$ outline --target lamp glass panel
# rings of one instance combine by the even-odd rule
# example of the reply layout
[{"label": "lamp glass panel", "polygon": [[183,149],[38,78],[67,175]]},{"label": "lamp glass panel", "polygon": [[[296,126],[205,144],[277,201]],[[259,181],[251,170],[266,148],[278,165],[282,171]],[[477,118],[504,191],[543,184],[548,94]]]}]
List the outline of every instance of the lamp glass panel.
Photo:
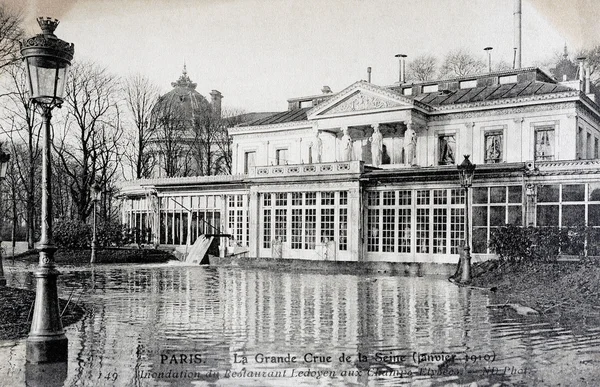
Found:
[{"label": "lamp glass panel", "polygon": [[56,86],[56,97],[62,99],[64,98],[66,81],[68,73],[68,67],[58,68],[58,80]]},{"label": "lamp glass panel", "polygon": [[50,103],[54,100],[55,94],[55,81],[57,73],[57,68],[50,68],[38,67],[30,63],[29,65],[31,80],[31,84],[32,88],[31,93],[31,97],[43,103]]}]

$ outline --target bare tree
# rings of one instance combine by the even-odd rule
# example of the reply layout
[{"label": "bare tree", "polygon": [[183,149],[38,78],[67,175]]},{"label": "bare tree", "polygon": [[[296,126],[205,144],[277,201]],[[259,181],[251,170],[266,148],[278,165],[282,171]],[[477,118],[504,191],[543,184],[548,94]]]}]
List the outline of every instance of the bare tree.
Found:
[{"label": "bare tree", "polygon": [[152,119],[152,112],[158,98],[158,88],[154,85],[145,77],[139,74],[130,77],[124,80],[124,97],[130,116],[132,125],[127,134],[127,140],[128,146],[124,156],[128,163],[131,169],[133,177],[137,179],[150,177],[153,169],[156,163],[156,159],[150,148],[152,138],[155,134],[155,120]]},{"label": "bare tree", "polygon": [[440,78],[446,78],[459,77],[479,73],[486,69],[486,65],[483,60],[478,59],[465,49],[457,49],[448,53],[445,57],[440,68]]},{"label": "bare tree", "polygon": [[62,166],[61,171],[66,174],[71,198],[75,207],[76,217],[85,222],[93,209],[90,192],[90,187],[95,180],[107,191],[119,165],[122,149],[119,144],[123,133],[120,120],[118,101],[118,91],[116,78],[98,65],[88,62],[80,62],[73,65],[66,87],[66,96],[65,100],[66,114],[63,131],[58,136],[55,129],[55,139],[54,144],[58,162]]},{"label": "bare tree", "polygon": [[511,70],[513,68],[511,64],[506,61],[501,59],[492,63],[492,70],[495,71]]},{"label": "bare tree", "polygon": [[21,26],[22,21],[20,14],[13,11],[4,4],[0,4],[0,72],[4,70],[14,63],[20,61],[19,48],[19,41],[22,37],[23,33]]},{"label": "bare tree", "polygon": [[187,113],[179,102],[169,98],[159,97],[159,98],[152,112],[152,122],[150,125],[154,126],[153,136],[149,142],[150,147],[158,159],[158,167],[164,171],[165,177],[184,176],[188,176],[194,168],[190,164],[188,158],[190,154],[190,145],[193,139],[193,134],[191,130],[191,123]]},{"label": "bare tree", "polygon": [[590,74],[590,81],[596,86],[600,86],[600,45],[597,45],[591,48],[581,50],[576,53],[575,57],[571,60],[574,66],[577,67],[577,58],[586,58],[587,65],[589,68]]},{"label": "bare tree", "polygon": [[37,181],[39,177],[41,154],[39,143],[41,125],[35,122],[34,112],[29,101],[27,88],[25,71],[19,62],[5,68],[4,86],[7,91],[5,101],[2,105],[3,109],[1,131],[9,136],[11,150],[14,155],[12,162],[16,166],[15,170],[23,190],[19,194],[26,205],[26,216],[28,248],[33,249],[35,240],[36,210],[39,199],[39,191]]},{"label": "bare tree", "polygon": [[407,66],[407,80],[416,81],[426,81],[435,78],[437,71],[437,61],[438,63],[437,57],[427,54],[416,56],[411,62],[410,60]]}]

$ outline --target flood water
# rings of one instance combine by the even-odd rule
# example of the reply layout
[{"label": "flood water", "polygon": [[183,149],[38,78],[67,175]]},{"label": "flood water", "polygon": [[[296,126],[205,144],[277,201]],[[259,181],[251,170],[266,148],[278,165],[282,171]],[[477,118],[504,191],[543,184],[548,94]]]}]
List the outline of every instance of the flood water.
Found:
[{"label": "flood water", "polygon": [[[600,380],[600,328],[592,328],[576,333],[547,322],[541,317],[521,317],[505,311],[486,308],[491,303],[488,294],[481,291],[456,287],[443,277],[403,277],[379,275],[304,274],[276,271],[170,265],[138,266],[114,266],[85,269],[60,269],[59,294],[85,303],[88,312],[84,319],[65,329],[69,342],[69,361],[66,369],[45,378],[32,377],[25,364],[25,341],[0,341],[0,386],[37,385],[93,386],[102,385],[135,386],[347,386],[390,386],[403,385],[426,386],[462,385],[475,386],[528,385],[597,386]],[[34,288],[30,268],[6,267],[8,286]]]}]

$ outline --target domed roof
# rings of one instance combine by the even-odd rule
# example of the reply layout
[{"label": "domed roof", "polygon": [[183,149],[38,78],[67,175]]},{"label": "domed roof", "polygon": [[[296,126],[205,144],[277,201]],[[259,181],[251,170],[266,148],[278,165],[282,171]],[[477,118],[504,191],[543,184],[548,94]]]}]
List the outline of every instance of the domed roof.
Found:
[{"label": "domed roof", "polygon": [[185,64],[181,75],[177,81],[171,83],[173,89],[165,94],[160,96],[154,110],[160,114],[173,113],[176,111],[181,114],[186,118],[192,119],[194,115],[203,112],[210,110],[211,106],[207,99],[195,90],[197,85],[196,83],[192,82],[187,73]]}]

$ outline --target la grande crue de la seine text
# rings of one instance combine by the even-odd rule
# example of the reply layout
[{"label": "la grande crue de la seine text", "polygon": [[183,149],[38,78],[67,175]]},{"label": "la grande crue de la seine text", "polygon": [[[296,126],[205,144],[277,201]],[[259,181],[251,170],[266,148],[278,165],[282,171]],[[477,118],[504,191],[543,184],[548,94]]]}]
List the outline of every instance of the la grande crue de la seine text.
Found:
[{"label": "la grande crue de la seine text", "polygon": [[[343,353],[336,355],[319,354],[311,352],[307,352],[302,355],[293,355],[289,353],[285,355],[270,355],[257,352],[254,356],[245,354],[233,353],[233,363],[245,365],[252,361],[257,364],[294,364],[303,363],[307,364],[330,363],[338,362],[341,363],[348,363],[356,361],[361,362],[365,362],[372,360],[379,362],[401,364],[399,363],[413,362],[419,364],[425,362],[453,362],[459,360],[463,360],[468,363],[486,362],[489,363],[495,361],[495,353],[483,354],[456,354],[443,352],[433,353],[422,353],[414,352],[410,355],[406,354],[395,353],[391,351],[385,352],[376,352],[371,355],[359,353],[355,355]],[[193,364],[206,363],[209,357],[205,354],[191,353],[163,354],[160,355],[161,364]]]}]

